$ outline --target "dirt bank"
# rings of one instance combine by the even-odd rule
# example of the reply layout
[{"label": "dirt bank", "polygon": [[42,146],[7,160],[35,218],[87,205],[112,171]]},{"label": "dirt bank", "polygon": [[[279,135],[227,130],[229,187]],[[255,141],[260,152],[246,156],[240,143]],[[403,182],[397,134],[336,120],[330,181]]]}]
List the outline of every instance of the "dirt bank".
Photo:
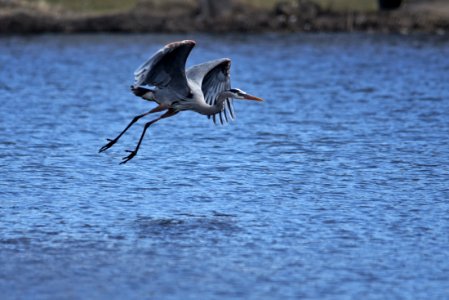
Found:
[{"label": "dirt bank", "polygon": [[206,14],[197,7],[190,5],[162,8],[139,5],[127,11],[102,13],[77,13],[69,12],[47,6],[32,5],[27,2],[10,0],[0,0],[0,34],[26,34],[56,32],[68,33],[85,32],[228,32],[301,31],[322,31],[331,32],[354,31],[391,32],[426,32],[443,34],[449,31],[449,6],[445,3],[433,2],[427,6],[423,4],[408,6],[396,11],[386,12],[335,12],[323,9],[315,4],[307,3],[302,5],[293,5],[289,2],[282,2],[271,9],[262,9],[249,6],[235,5],[226,10],[219,10],[219,14]]}]

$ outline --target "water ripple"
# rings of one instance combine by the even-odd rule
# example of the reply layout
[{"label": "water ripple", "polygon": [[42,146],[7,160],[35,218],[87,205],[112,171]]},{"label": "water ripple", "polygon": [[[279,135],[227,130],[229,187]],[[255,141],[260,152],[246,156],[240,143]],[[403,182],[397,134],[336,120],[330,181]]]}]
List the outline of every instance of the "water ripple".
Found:
[{"label": "water ripple", "polygon": [[[385,299],[444,299],[447,295],[449,211],[448,164],[449,101],[448,68],[449,47],[446,37],[343,34],[291,34],[200,36],[138,35],[50,35],[31,37],[0,37],[1,93],[0,125],[0,292],[5,299],[87,298],[92,299],[301,299]],[[192,37],[198,41],[188,65],[231,55],[233,86],[267,99],[262,104],[235,100],[237,120],[226,126],[214,126],[206,117],[185,112],[150,127],[138,156],[126,165],[118,165],[127,150],[136,145],[145,121],[136,123],[108,153],[97,153],[107,138],[113,137],[136,115],[149,110],[152,105],[129,94],[133,69],[164,43]]]}]

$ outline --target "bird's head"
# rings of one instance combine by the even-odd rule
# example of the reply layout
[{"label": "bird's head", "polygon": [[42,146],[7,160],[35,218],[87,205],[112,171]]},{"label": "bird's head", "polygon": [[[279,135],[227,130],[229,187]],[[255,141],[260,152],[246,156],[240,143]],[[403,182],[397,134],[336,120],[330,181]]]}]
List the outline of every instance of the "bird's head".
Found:
[{"label": "bird's head", "polygon": [[233,88],[227,91],[233,96],[230,96],[236,99],[247,100],[259,101],[263,101],[263,99],[249,94],[241,90],[236,88]]}]

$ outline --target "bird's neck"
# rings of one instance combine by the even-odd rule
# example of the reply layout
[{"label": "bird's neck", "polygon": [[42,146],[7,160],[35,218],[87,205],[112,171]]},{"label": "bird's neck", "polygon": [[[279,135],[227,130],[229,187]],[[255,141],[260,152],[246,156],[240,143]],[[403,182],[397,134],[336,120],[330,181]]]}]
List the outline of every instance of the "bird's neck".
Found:
[{"label": "bird's neck", "polygon": [[230,97],[229,93],[227,91],[223,91],[225,92],[222,92],[218,95],[214,105],[210,105],[205,103],[202,105],[198,111],[202,114],[207,115],[213,115],[222,111],[223,111],[224,107],[224,103],[226,99]]}]

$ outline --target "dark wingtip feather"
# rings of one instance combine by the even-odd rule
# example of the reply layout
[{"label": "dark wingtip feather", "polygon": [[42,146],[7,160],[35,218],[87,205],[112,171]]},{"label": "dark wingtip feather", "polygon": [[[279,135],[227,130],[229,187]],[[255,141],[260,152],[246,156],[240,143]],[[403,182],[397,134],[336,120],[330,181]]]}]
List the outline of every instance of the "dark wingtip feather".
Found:
[{"label": "dark wingtip feather", "polygon": [[230,123],[229,122],[226,110],[225,111],[224,109],[223,114],[225,118],[226,123]]},{"label": "dark wingtip feather", "polygon": [[184,40],[182,41],[178,41],[170,43],[165,46],[167,48],[176,48],[180,46],[187,45],[192,46],[192,47],[196,45],[196,42],[193,40]]},{"label": "dark wingtip feather", "polygon": [[226,101],[227,107],[228,108],[227,111],[229,112],[231,119],[235,120],[233,119],[235,119],[235,115],[231,100],[227,99]]}]

